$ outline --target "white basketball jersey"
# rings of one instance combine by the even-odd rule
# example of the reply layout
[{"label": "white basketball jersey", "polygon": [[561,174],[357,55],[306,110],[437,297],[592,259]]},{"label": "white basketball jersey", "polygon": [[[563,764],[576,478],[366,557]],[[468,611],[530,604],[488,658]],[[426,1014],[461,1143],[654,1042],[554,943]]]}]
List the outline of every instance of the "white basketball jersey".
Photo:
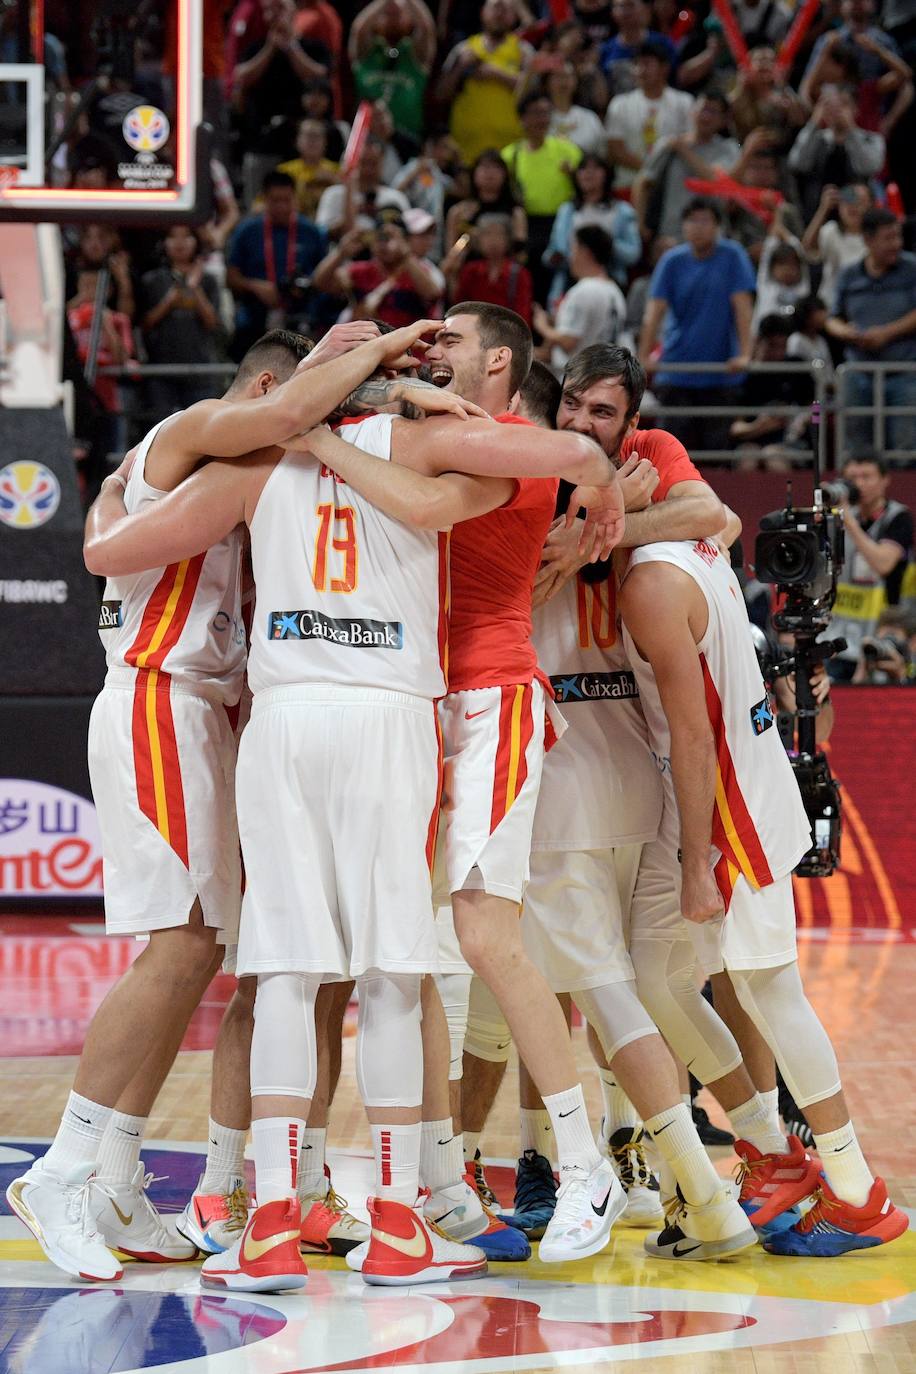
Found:
[{"label": "white basketball jersey", "polygon": [[562,706],[568,727],[560,741],[546,756],[534,826],[533,850],[590,850],[651,841],[656,835],[661,815],[662,787],[648,744],[647,728],[639,705],[638,688],[617,629],[616,586],[613,578],[591,586],[578,577],[569,580],[561,593],[534,612],[532,638],[540,665],[550,676],[557,703]]},{"label": "white basketball jersey", "polygon": [[[721,855],[715,873],[727,902],[735,878],[740,872],[755,889],[766,887],[792,870],[812,843],[810,827],[759,668],[741,588],[729,564],[714,545],[704,540],[696,542],[664,542],[633,549],[629,569],[646,562],[668,562],[692,576],[706,597],[709,618],[706,633],[697,647],[703,675],[707,712],[714,733],[717,756],[716,798],[711,841]],[[670,771],[670,732],[651,668],[638,654],[627,632],[624,638],[638,682],[652,749],[663,775],[668,800],[675,798]]]},{"label": "white basketball jersey", "polygon": [[[105,648],[108,668],[159,671],[196,692],[231,706],[239,700],[245,670],[246,644],[241,609],[241,566],[244,532],[239,528],[205,552],[167,567],[107,579],[99,622],[100,637]],[[132,515],[168,494],[147,484],[145,477],[146,458],[157,434],[172,416],[150,430],[140,443],[123,498],[128,512]]]},{"label": "white basketball jersey", "polygon": [[[442,532],[413,529],[383,514],[308,455],[287,452],[267,480],[250,527],[256,602],[248,669],[253,693],[290,684],[337,684],[395,690],[434,700],[444,694],[447,638],[448,536]],[[378,415],[340,428],[340,438],[389,461],[393,415]]]}]

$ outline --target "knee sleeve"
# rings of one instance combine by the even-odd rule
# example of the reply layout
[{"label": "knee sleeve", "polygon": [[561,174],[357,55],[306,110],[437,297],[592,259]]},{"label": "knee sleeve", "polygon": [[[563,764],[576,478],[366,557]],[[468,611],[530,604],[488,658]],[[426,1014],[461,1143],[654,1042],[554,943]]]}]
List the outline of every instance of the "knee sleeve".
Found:
[{"label": "knee sleeve", "polygon": [[397,1107],[401,1108],[420,1107],[423,1097],[423,1060],[421,1018],[421,974],[375,974],[358,978],[359,1016],[356,1050],[356,1074],[358,1086],[364,1105],[372,1108]]},{"label": "knee sleeve", "polygon": [[696,964],[693,946],[689,940],[668,941],[655,938],[637,939],[631,941],[630,953],[636,974],[639,998],[672,1049],[701,1083],[713,1082],[736,1069],[742,1061],[740,1048],[726,1025],[702,995],[696,983]]},{"label": "knee sleeve", "polygon": [[803,1108],[832,1097],[841,1090],[840,1077],[835,1053],[825,1030],[804,991],[797,963],[793,962],[779,967],[729,972],[740,1003],[772,1051],[788,1088],[797,1104]]},{"label": "knee sleeve", "polygon": [[503,1063],[507,1061],[512,1039],[508,1026],[492,993],[482,979],[475,975],[471,982],[465,1050],[478,1058],[491,1063]]},{"label": "knee sleeve", "polygon": [[436,982],[448,1025],[449,1037],[449,1081],[459,1081],[462,1076],[463,1055],[468,1028],[469,1002],[472,975],[460,973],[436,974]]},{"label": "knee sleeve", "polygon": [[635,980],[627,980],[573,993],[573,1000],[586,1021],[592,1026],[601,1042],[608,1063],[627,1045],[640,1038],[658,1034],[658,1029],[637,996]]},{"label": "knee sleeve", "polygon": [[315,1091],[317,1076],[317,1043],[315,1023],[315,1003],[320,983],[318,976],[289,973],[259,974],[255,1004],[250,1066],[252,1096],[291,1096],[311,1100]]}]

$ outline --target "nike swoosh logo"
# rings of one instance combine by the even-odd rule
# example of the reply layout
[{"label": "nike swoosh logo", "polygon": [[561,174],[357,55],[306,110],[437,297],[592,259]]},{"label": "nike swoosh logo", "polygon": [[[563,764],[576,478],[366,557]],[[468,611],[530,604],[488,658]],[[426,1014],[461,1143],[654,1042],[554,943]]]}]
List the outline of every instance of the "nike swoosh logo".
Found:
[{"label": "nike swoosh logo", "polygon": [[832,1153],[839,1153],[846,1149],[851,1147],[852,1142],[850,1141],[844,1145],[835,1149]]},{"label": "nike swoosh logo", "polygon": [[210,1143],[218,1147],[219,1143],[218,1141],[217,1141],[212,1138],[210,1138]]},{"label": "nike swoosh logo", "polygon": [[138,1138],[140,1137],[140,1133],[136,1131],[130,1131],[125,1128],[116,1128],[119,1132],[127,1135],[131,1137]]},{"label": "nike swoosh logo", "polygon": [[661,1133],[665,1130],[668,1129],[673,1122],[670,1122],[663,1126],[653,1133],[654,1137]]},{"label": "nike swoosh logo", "polygon": [[574,1112],[579,1110],[579,1106],[565,1113],[561,1112],[559,1114],[560,1119],[564,1119],[572,1115]]},{"label": "nike swoosh logo", "polygon": [[84,1118],[71,1109],[70,1110],[72,1115],[78,1120],[86,1124],[91,1124],[91,1118]]},{"label": "nike swoosh logo", "polygon": [[496,1048],[499,1050],[506,1048],[511,1044],[511,1040],[509,1041],[498,1044]]},{"label": "nike swoosh logo", "polygon": [[405,1238],[373,1228],[372,1236],[387,1246],[410,1258],[421,1259],[427,1254],[428,1242],[425,1232],[414,1220],[415,1230],[413,1237]]},{"label": "nike swoosh logo", "polygon": [[469,721],[485,713],[490,708],[484,708],[472,713],[468,711],[465,712],[465,720]]},{"label": "nike swoosh logo", "polygon": [[280,1232],[258,1241],[249,1234],[245,1236],[241,1249],[243,1262],[253,1263],[274,1248],[287,1242],[294,1242],[298,1245],[301,1232],[297,1229]]},{"label": "nike swoosh logo", "polygon": [[614,1185],[611,1183],[600,1207],[596,1206],[592,1201],[592,1209],[595,1215],[602,1217],[605,1215],[610,1195]]},{"label": "nike swoosh logo", "polygon": [[115,1201],[111,1198],[111,1204],[120,1221],[125,1227],[130,1226],[133,1220],[133,1214],[127,1215],[123,1212],[121,1210]]},{"label": "nike swoosh logo", "polygon": [[672,1254],[678,1258],[685,1257],[702,1247],[701,1244],[693,1245],[686,1248],[681,1248],[676,1244],[673,1248]]},{"label": "nike swoosh logo", "polygon": [[451,1143],[451,1142],[456,1137],[452,1136],[447,1140],[439,1140],[438,1143],[439,1146],[445,1146]]},{"label": "nike swoosh logo", "polygon": [[303,1144],[301,1147],[303,1151],[310,1151],[314,1148],[309,1144]]}]

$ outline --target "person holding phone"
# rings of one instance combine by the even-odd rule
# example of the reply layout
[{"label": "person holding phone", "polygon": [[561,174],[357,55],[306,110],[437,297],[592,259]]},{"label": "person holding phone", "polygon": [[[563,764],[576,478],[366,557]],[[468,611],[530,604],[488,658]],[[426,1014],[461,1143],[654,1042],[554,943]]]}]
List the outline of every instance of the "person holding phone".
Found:
[{"label": "person holding phone", "polygon": [[[145,274],[141,282],[141,298],[145,305],[141,328],[150,363],[194,364],[216,362],[223,356],[218,286],[213,276],[204,270],[201,239],[197,230],[187,225],[177,224],[170,227],[163,241],[163,265]],[[219,377],[209,376],[153,377],[148,383],[150,405],[159,415],[167,415],[216,394]]]}]

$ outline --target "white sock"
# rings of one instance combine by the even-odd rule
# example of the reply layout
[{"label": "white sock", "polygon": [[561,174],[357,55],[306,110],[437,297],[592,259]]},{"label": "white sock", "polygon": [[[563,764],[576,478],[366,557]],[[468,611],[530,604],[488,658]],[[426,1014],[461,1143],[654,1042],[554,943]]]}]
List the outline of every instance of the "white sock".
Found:
[{"label": "white sock", "polygon": [[688,1107],[680,1103],[646,1120],[645,1126],[658,1150],[670,1167],[686,1201],[692,1205],[700,1206],[710,1201],[722,1184],[699,1138]]},{"label": "white sock", "polygon": [[814,1135],[815,1145],[829,1185],[837,1197],[857,1207],[861,1207],[867,1201],[874,1179],[864,1158],[852,1123],[848,1122],[843,1127],[831,1132]]},{"label": "white sock", "polygon": [[560,1171],[578,1167],[588,1173],[602,1162],[593,1137],[581,1084],[577,1084],[569,1090],[544,1097],[544,1106],[549,1113],[555,1136]]},{"label": "white sock", "polygon": [[421,1132],[420,1161],[420,1176],[423,1185],[432,1192],[455,1185],[464,1178],[464,1158],[462,1134],[455,1134],[451,1117],[437,1121],[423,1121]]},{"label": "white sock", "polygon": [[557,1151],[556,1142],[548,1111],[544,1109],[537,1110],[520,1108],[520,1145],[522,1155],[527,1150],[533,1150],[539,1155],[551,1162],[555,1161]]},{"label": "white sock", "polygon": [[306,1128],[302,1134],[300,1163],[297,1188],[299,1199],[317,1195],[324,1198],[327,1194],[328,1182],[325,1172],[326,1141],[327,1133],[326,1128]]},{"label": "white sock", "polygon": [[681,1094],[681,1102],[688,1108],[688,1112],[692,1110],[692,1099],[689,1093]]},{"label": "white sock", "polygon": [[48,1165],[56,1172],[64,1176],[79,1164],[96,1162],[104,1131],[113,1110],[71,1091],[55,1137],[44,1158]]},{"label": "white sock", "polygon": [[205,1171],[200,1191],[206,1195],[228,1194],[232,1189],[233,1181],[240,1178],[244,1179],[244,1155],[248,1131],[221,1126],[211,1116],[208,1129],[208,1150]]},{"label": "white sock", "polygon": [[416,1203],[419,1190],[419,1166],[422,1128],[419,1122],[415,1124],[381,1125],[371,1124],[376,1173],[376,1197],[401,1202],[411,1207]]},{"label": "white sock", "polygon": [[611,1069],[599,1069],[599,1073],[604,1107],[602,1129],[605,1140],[609,1141],[616,1132],[625,1128],[629,1129],[632,1139],[640,1127],[640,1118],[629,1098],[619,1086]]},{"label": "white sock", "polygon": [[148,1118],[132,1116],[113,1110],[109,1119],[99,1149],[96,1166],[97,1175],[109,1183],[131,1183],[136,1172]]},{"label": "white sock", "polygon": [[465,1160],[473,1163],[476,1153],[479,1148],[480,1132],[470,1132],[466,1130],[463,1133],[463,1151]]},{"label": "white sock", "polygon": [[778,1091],[764,1094],[757,1093],[748,1101],[729,1111],[728,1116],[736,1136],[747,1141],[763,1154],[781,1154],[787,1152],[787,1143],[779,1127],[777,1099]]},{"label": "white sock", "polygon": [[277,1117],[252,1121],[252,1132],[254,1149],[257,1203],[261,1205],[278,1200],[295,1198],[297,1194],[297,1179],[302,1133],[306,1127],[303,1119]]}]

